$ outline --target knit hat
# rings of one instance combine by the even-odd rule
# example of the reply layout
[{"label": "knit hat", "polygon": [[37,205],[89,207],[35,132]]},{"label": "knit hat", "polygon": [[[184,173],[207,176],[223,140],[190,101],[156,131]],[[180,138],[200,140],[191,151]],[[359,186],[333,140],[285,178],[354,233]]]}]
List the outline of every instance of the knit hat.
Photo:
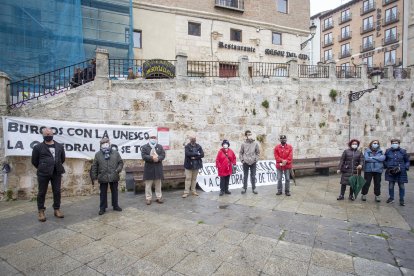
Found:
[{"label": "knit hat", "polygon": [[110,142],[109,138],[105,137],[100,140],[100,144],[109,143],[110,143]]},{"label": "knit hat", "polygon": [[225,141],[224,139],[221,145],[224,146],[222,145],[227,144],[230,148],[230,144],[229,141],[225,139]]},{"label": "knit hat", "polygon": [[280,135],[279,139],[287,139],[286,136],[287,135]]}]

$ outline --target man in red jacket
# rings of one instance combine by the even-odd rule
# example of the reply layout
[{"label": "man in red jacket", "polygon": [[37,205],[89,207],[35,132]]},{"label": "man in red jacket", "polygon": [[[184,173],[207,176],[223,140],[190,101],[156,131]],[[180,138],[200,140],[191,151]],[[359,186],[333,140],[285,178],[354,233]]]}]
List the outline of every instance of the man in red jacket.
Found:
[{"label": "man in red jacket", "polygon": [[290,197],[290,170],[292,167],[293,154],[293,150],[292,146],[286,143],[287,139],[285,135],[280,135],[280,140],[281,144],[275,146],[274,151],[274,155],[276,162],[277,173],[278,181],[277,187],[278,191],[275,195],[281,195],[283,186],[282,185],[282,174],[284,175],[285,181],[285,195]]}]

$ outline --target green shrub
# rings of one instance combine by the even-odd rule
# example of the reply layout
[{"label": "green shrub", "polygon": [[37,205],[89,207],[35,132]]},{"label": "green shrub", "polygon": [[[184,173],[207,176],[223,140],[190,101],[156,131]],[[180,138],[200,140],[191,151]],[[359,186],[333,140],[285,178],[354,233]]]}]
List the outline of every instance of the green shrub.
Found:
[{"label": "green shrub", "polygon": [[266,100],[265,99],[262,103],[262,106],[267,109],[269,108],[269,102]]},{"label": "green shrub", "polygon": [[336,101],[336,98],[338,94],[336,90],[335,89],[331,89],[329,95],[329,97],[333,100],[331,101]]}]

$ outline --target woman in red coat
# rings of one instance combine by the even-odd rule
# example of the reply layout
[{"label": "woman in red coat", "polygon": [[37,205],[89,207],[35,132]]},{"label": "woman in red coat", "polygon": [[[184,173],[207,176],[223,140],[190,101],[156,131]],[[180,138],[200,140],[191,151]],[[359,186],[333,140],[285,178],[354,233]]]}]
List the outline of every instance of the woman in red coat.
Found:
[{"label": "woman in red coat", "polygon": [[218,170],[218,175],[220,178],[220,195],[221,197],[224,193],[227,194],[232,194],[229,190],[229,183],[230,177],[232,173],[232,169],[233,165],[236,165],[236,157],[233,151],[229,148],[230,144],[228,140],[223,140],[222,144],[222,148],[219,151],[216,158],[216,166]]}]

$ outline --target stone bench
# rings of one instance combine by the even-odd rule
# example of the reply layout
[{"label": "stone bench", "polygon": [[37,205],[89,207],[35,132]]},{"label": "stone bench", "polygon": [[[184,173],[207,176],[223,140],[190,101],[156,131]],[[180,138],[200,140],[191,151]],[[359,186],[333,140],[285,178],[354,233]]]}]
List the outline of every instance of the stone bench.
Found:
[{"label": "stone bench", "polygon": [[341,157],[319,157],[317,158],[311,158],[293,159],[293,171],[295,172],[299,170],[314,169],[322,175],[326,175],[329,176],[329,172],[330,168],[336,168],[338,165]]},{"label": "stone bench", "polygon": [[[144,166],[129,166],[125,168],[126,176],[125,175],[126,186],[126,190],[130,191],[134,191],[136,194],[140,190],[145,190],[145,185],[143,180]],[[164,186],[171,182],[175,182],[184,183],[185,179],[185,171],[183,165],[163,165],[163,169],[164,177],[162,184]]]}]

